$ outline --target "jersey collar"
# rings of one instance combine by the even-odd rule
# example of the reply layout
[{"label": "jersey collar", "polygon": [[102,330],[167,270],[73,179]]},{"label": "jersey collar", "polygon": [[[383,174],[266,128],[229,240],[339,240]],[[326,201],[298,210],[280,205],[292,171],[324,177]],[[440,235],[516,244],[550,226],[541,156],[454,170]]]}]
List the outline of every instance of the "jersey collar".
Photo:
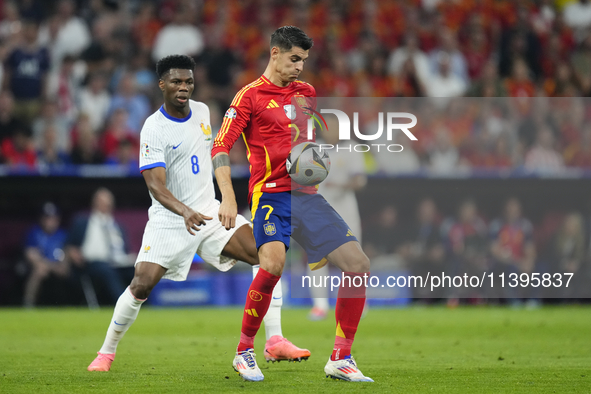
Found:
[{"label": "jersey collar", "polygon": [[190,111],[188,115],[186,117],[182,118],[177,118],[172,116],[166,112],[163,105],[162,105],[159,110],[166,118],[172,121],[179,123],[183,123],[190,119],[192,115],[192,111],[190,108]]},{"label": "jersey collar", "polygon": [[271,82],[268,78],[263,75],[262,74],[261,78],[264,81],[268,84],[275,87],[275,88],[280,89],[285,89],[290,87],[293,82],[291,82],[286,86],[279,86]]}]

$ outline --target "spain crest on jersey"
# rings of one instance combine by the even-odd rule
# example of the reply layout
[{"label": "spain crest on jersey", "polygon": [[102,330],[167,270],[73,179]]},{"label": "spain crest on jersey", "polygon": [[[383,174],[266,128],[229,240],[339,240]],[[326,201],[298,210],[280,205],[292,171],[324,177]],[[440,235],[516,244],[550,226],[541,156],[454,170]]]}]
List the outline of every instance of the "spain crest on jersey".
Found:
[{"label": "spain crest on jersey", "polygon": [[297,94],[293,96],[293,97],[298,105],[301,109],[306,109],[308,106],[305,96],[304,96],[300,94]]},{"label": "spain crest on jersey", "polygon": [[274,223],[267,223],[263,226],[264,228],[265,235],[272,236],[276,234],[276,228]]},{"label": "spain crest on jersey", "polygon": [[296,109],[294,105],[288,104],[290,105],[284,105],[284,111],[289,120],[294,120],[296,117]]}]

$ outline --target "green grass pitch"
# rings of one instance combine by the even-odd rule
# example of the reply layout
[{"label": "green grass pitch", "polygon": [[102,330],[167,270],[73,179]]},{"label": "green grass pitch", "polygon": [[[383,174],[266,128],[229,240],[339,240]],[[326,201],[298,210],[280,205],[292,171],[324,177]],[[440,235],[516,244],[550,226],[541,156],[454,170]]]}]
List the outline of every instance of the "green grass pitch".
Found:
[{"label": "green grass pitch", "polygon": [[452,310],[441,307],[414,307],[403,309],[372,309],[360,325],[353,351],[362,371],[374,379],[375,383],[357,384],[327,379],[322,371],[333,345],[334,323],[332,318],[322,322],[308,322],[304,309],[285,309],[283,315],[284,334],[296,344],[311,349],[312,357],[303,363],[265,363],[263,355],[264,336],[260,333],[256,343],[257,358],[266,380],[258,383],[243,382],[232,369],[231,365],[240,327],[241,309],[160,309],[145,307],[119,346],[117,356],[110,373],[87,372],[86,368],[100,346],[111,315],[111,308],[93,312],[83,309],[0,310],[0,393],[91,393],[95,392],[128,393],[240,392],[305,393],[389,392],[408,393],[502,393],[506,392],[541,393],[591,392],[591,308],[572,306],[522,310],[488,307],[459,308]]}]

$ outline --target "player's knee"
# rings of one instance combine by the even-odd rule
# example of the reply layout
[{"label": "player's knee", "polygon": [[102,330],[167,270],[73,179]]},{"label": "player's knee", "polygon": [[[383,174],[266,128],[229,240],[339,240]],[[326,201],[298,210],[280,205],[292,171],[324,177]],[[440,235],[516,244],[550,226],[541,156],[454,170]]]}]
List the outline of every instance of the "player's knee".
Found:
[{"label": "player's knee", "polygon": [[133,278],[130,287],[131,292],[137,299],[144,299],[148,298],[148,297],[155,285],[155,283],[144,277],[139,277],[137,276]]},{"label": "player's knee", "polygon": [[281,276],[283,271],[284,265],[284,261],[276,260],[271,260],[263,259],[262,261],[261,259],[260,267],[266,271],[272,274],[272,275]]},{"label": "player's knee", "polygon": [[360,273],[365,272],[370,272],[370,261],[366,254],[362,252],[359,252],[352,256],[350,260],[349,267],[349,272],[356,272]]}]

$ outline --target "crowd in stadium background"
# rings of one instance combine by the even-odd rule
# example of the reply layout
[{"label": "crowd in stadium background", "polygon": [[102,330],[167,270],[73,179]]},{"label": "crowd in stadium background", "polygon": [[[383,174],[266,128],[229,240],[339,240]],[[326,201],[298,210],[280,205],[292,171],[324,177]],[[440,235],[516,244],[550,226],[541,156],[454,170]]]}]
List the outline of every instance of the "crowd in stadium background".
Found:
[{"label": "crowd in stadium background", "polygon": [[[158,58],[171,53],[187,53],[197,59],[195,99],[208,103],[212,111],[212,124],[219,127],[222,115],[238,88],[260,76],[268,55],[268,37],[275,27],[287,24],[301,26],[316,42],[302,77],[315,86],[318,96],[363,97],[586,97],[591,91],[591,4],[586,1],[423,0],[401,1],[203,1],[170,0],[156,1],[62,0],[50,1],[28,0],[16,2],[5,0],[1,2],[0,41],[3,88],[0,97],[1,162],[23,166],[95,163],[107,163],[137,166],[137,136],[144,119],[161,104],[153,65]],[[416,150],[420,164],[428,165],[438,153],[438,146],[449,145],[458,150],[458,163],[478,167],[512,167],[522,165],[531,149],[540,146],[530,160],[551,166],[591,167],[590,108],[581,103],[574,109],[568,103],[554,110],[561,115],[565,108],[574,112],[564,116],[535,119],[536,111],[531,111],[525,119],[548,125],[537,139],[528,124],[497,132],[490,141],[483,138],[469,119],[458,119],[462,128],[435,134],[431,144],[409,145],[407,150]],[[238,149],[234,159],[245,161]]]}]

